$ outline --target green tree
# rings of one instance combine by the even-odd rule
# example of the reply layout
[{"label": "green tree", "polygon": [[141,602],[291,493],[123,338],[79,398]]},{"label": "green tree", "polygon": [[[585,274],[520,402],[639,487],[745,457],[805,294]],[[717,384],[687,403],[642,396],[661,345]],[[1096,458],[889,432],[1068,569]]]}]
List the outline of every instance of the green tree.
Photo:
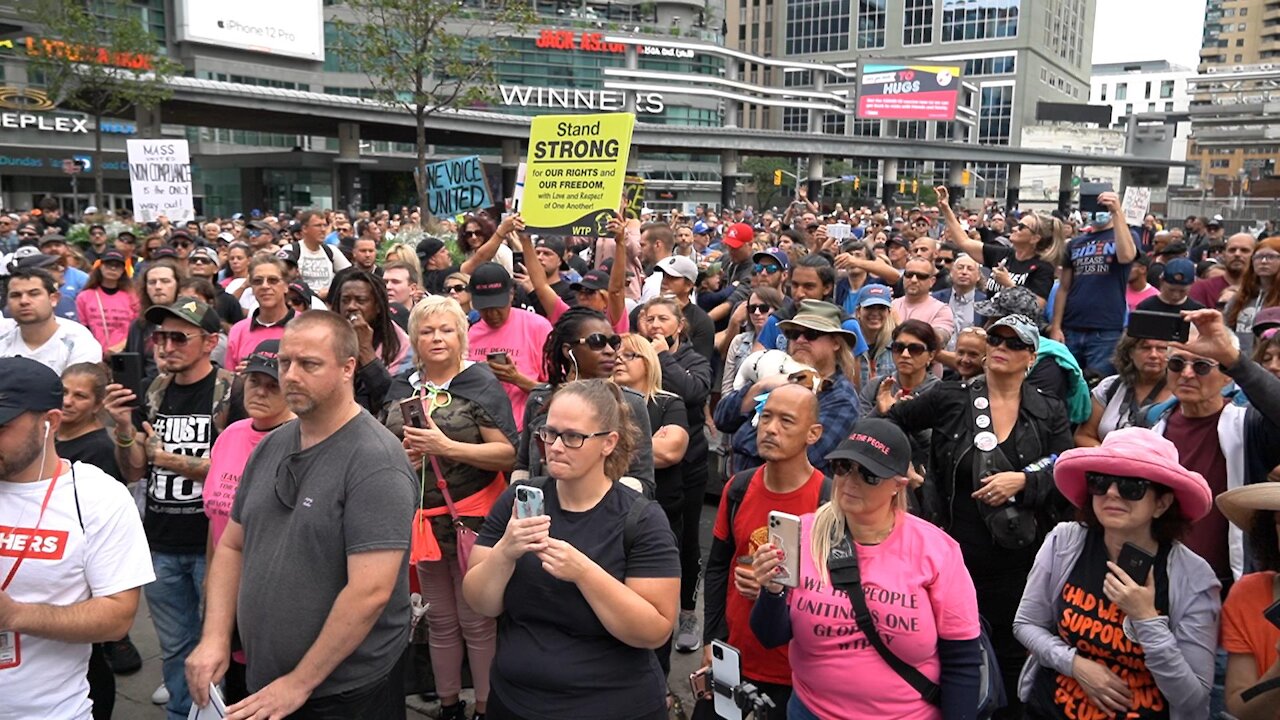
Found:
[{"label": "green tree", "polygon": [[65,108],[86,113],[94,118],[95,147],[93,152],[94,204],[101,207],[104,177],[101,123],[103,117],[123,117],[136,107],[153,108],[172,95],[167,79],[181,71],[181,65],[166,57],[144,22],[138,4],[123,0],[20,0],[20,15],[30,24],[44,28],[45,37],[30,37],[22,41],[28,61],[28,74],[34,84],[43,85],[52,100]]},{"label": "green tree", "polygon": [[520,32],[533,18],[531,5],[513,0],[475,10],[456,0],[346,0],[352,19],[334,18],[339,39],[333,51],[340,54],[340,63],[367,76],[378,100],[401,107],[414,116],[416,127],[415,143],[416,155],[415,188],[424,218],[428,213],[426,172],[427,158],[427,118],[446,109],[486,104],[494,100],[498,83],[495,59],[505,54],[508,36]]},{"label": "green tree", "polygon": [[[795,186],[794,174],[795,170],[795,163],[786,158],[776,157],[750,157],[743,160],[740,164],[741,171],[751,175],[756,195],[757,205],[762,208],[769,207],[774,197],[782,192],[782,188]],[[784,172],[783,179],[781,187],[773,185],[775,174],[779,169]]]}]

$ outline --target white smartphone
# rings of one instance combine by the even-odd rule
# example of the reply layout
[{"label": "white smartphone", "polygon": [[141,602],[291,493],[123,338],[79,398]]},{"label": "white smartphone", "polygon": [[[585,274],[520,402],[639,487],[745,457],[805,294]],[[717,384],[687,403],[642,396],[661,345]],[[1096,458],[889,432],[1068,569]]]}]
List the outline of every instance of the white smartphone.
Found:
[{"label": "white smartphone", "polygon": [[[741,662],[739,650],[718,640],[713,640],[712,645],[712,674],[714,681],[714,709],[717,716],[723,720],[742,720],[743,712],[735,703],[730,690],[741,684]],[[721,688],[729,688],[730,695],[723,694]]]},{"label": "white smartphone", "polygon": [[827,233],[829,238],[836,241],[842,241],[848,239],[852,234],[852,229],[850,225],[845,223],[833,223],[827,227]]},{"label": "white smartphone", "polygon": [[770,542],[783,551],[782,563],[779,565],[780,571],[775,578],[778,583],[787,587],[797,587],[800,564],[800,544],[801,526],[800,519],[793,514],[777,511],[771,511],[768,518]]},{"label": "white smartphone", "polygon": [[515,515],[517,519],[524,519],[545,514],[544,507],[544,493],[540,488],[522,485],[516,487],[515,496],[516,500]]}]

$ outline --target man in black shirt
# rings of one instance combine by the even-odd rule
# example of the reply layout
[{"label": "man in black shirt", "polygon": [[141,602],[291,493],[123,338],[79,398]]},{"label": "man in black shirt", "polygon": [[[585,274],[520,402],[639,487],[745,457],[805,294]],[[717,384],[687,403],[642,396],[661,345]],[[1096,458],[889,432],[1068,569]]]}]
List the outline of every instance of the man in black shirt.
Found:
[{"label": "man in black shirt", "polygon": [[1188,258],[1178,258],[1166,263],[1162,274],[1159,294],[1145,299],[1136,306],[1137,310],[1177,314],[1185,310],[1196,310],[1205,308],[1202,304],[1188,296],[1190,287],[1196,279],[1194,264]]}]

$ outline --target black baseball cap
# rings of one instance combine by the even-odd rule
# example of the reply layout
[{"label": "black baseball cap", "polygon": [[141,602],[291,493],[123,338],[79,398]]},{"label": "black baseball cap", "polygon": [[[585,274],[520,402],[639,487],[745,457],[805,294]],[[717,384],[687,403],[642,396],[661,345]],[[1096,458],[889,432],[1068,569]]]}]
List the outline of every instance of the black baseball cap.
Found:
[{"label": "black baseball cap", "polygon": [[0,425],[6,425],[24,412],[41,412],[62,408],[63,385],[57,373],[45,365],[29,358],[15,357],[0,358]]},{"label": "black baseball cap", "polygon": [[105,264],[105,263],[114,262],[123,265],[127,263],[123,253],[113,249],[111,250],[107,250],[99,259],[100,263]]},{"label": "black baseball cap", "polygon": [[164,258],[171,258],[175,259],[178,257],[176,251],[171,247],[166,245],[155,249],[155,250],[150,253],[150,257],[152,260],[156,260]]},{"label": "black baseball cap", "polygon": [[67,244],[67,240],[65,236],[56,233],[52,233],[41,237],[38,244],[42,248],[48,244],[57,243]]},{"label": "black baseball cap", "polygon": [[571,284],[571,289],[577,291],[585,289],[596,291],[604,291],[608,289],[610,278],[609,274],[603,269],[593,269],[582,275],[581,280]]},{"label": "black baseball cap", "polygon": [[299,260],[299,251],[292,243],[281,248],[277,251],[276,256],[287,264],[297,267]]},{"label": "black baseball cap", "polygon": [[203,302],[192,298],[180,298],[177,302],[167,306],[158,305],[150,307],[145,314],[145,320],[155,325],[160,325],[166,318],[175,317],[196,327],[207,333],[212,334],[218,333],[221,329],[221,323],[215,311]]},{"label": "black baseball cap", "polygon": [[844,459],[853,460],[875,477],[883,478],[905,476],[908,472],[911,455],[910,442],[901,429],[892,422],[882,419],[862,419],[855,424],[849,436],[838,445],[836,449],[826,455],[827,460]]},{"label": "black baseball cap", "polygon": [[535,242],[535,248],[545,248],[552,252],[562,259],[563,259],[566,252],[566,244],[562,238],[554,236],[539,236]]},{"label": "black baseball cap", "polygon": [[468,289],[471,295],[473,309],[480,310],[505,307],[511,305],[511,291],[513,287],[512,277],[501,264],[490,262],[482,265],[472,274]]},{"label": "black baseball cap", "polygon": [[246,359],[246,365],[242,373],[260,373],[268,376],[278,381],[279,377],[278,368],[278,356],[280,341],[274,339],[262,341]]},{"label": "black baseball cap", "polygon": [[297,294],[302,304],[309,308],[311,307],[312,301],[314,294],[308,285],[303,282],[294,282],[288,284],[286,290],[286,300],[290,294]]}]

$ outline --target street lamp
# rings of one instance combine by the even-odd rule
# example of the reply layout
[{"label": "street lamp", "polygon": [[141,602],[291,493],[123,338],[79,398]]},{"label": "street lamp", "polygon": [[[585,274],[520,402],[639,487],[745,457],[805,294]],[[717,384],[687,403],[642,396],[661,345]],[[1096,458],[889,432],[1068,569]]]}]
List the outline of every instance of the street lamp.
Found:
[{"label": "street lamp", "polygon": [[1247,168],[1241,167],[1237,172],[1238,179],[1237,182],[1237,189],[1235,206],[1237,210],[1242,209],[1244,204],[1244,191],[1245,183],[1249,173]]}]

